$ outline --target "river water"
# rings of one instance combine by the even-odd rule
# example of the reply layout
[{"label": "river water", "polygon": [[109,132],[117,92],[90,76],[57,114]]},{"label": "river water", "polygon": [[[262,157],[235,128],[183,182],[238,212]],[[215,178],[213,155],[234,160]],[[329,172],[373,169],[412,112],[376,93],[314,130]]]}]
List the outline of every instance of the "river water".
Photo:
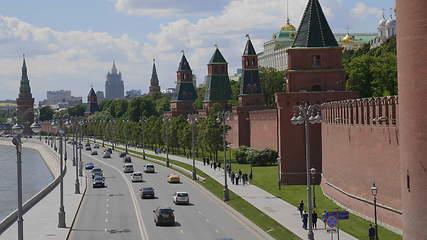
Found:
[{"label": "river water", "polygon": [[[17,208],[17,183],[16,148],[13,146],[4,146],[0,145],[0,221],[3,219]],[[38,151],[24,147],[22,154],[22,170],[23,192],[23,202],[29,199],[49,184],[53,179],[53,177]]]}]

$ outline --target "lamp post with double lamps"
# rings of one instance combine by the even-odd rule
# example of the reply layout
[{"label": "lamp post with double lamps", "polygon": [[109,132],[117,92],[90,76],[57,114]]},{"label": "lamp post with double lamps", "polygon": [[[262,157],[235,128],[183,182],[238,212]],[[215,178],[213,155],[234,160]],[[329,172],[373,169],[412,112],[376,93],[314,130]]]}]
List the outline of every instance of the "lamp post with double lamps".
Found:
[{"label": "lamp post with double lamps", "polygon": [[79,169],[79,176],[82,177],[83,175],[83,169],[82,152],[83,144],[82,144],[84,136],[84,128],[86,127],[87,121],[85,120],[80,120],[79,122],[78,120],[79,130],[79,144],[78,142],[79,148],[79,163],[78,161]]},{"label": "lamp post with double lamps", "polygon": [[232,114],[228,111],[222,111],[218,113],[218,117],[216,119],[217,122],[221,124],[222,124],[223,130],[223,143],[224,163],[224,182],[223,199],[224,201],[228,201],[229,199],[229,191],[227,181],[227,168],[226,149],[226,123],[224,123],[228,120],[230,120],[230,115]]},{"label": "lamp post with double lamps", "polygon": [[147,122],[147,120],[145,116],[142,116],[140,121],[141,127],[141,141],[142,147],[141,145],[143,152],[143,157],[144,161],[146,159],[145,148],[145,126]]},{"label": "lamp post with double lamps", "polygon": [[312,186],[313,198],[313,208],[316,208],[316,203],[315,190],[315,186],[314,182],[315,180],[315,176],[317,172],[318,171],[314,168],[311,168],[310,170],[312,182]]},{"label": "lamp post with double lamps", "polygon": [[75,178],[76,176],[75,183],[75,194],[80,194],[80,185],[78,173],[78,168],[77,159],[74,157],[77,156],[76,151],[74,146],[75,146],[76,121],[73,120],[75,119],[69,118],[65,125],[67,128],[72,130],[72,134],[73,158],[73,166],[75,166]]},{"label": "lamp post with double lamps", "polygon": [[191,124],[192,132],[192,151],[191,149],[192,155],[192,178],[193,180],[197,180],[197,176],[195,164],[195,155],[196,147],[195,149],[196,133],[196,124],[198,119],[198,115],[196,114],[188,114],[188,117],[187,121]]},{"label": "lamp post with double lamps", "polygon": [[376,186],[375,182],[374,182],[370,189],[373,197],[374,199],[374,212],[375,234],[376,240],[378,240],[378,232],[377,215],[377,198],[378,188]]},{"label": "lamp post with double lamps", "polygon": [[64,202],[63,195],[63,172],[64,174],[63,167],[63,140],[65,133],[63,127],[64,129],[64,118],[68,118],[68,114],[57,113],[56,118],[57,119],[52,122],[52,124],[57,126],[59,130],[58,129],[59,140],[59,144],[60,166],[60,204],[58,216],[59,217],[58,222],[58,227],[61,228],[66,228],[65,217]]},{"label": "lamp post with double lamps", "polygon": [[306,168],[307,195],[308,209],[308,227],[309,225],[308,238],[310,240],[314,240],[312,212],[313,211],[312,200],[311,176],[310,145],[310,139],[309,130],[310,124],[315,125],[313,124],[318,124],[321,122],[320,109],[320,105],[314,104],[316,105],[308,105],[307,103],[304,105],[300,105],[295,107],[295,111],[294,115],[291,119],[291,122],[295,125],[304,125],[305,135],[305,146]]},{"label": "lamp post with double lamps", "polygon": [[164,132],[166,143],[166,166],[169,167],[170,167],[169,156],[169,136],[168,138],[169,131],[169,127],[170,117],[165,116],[163,119],[164,125]]}]

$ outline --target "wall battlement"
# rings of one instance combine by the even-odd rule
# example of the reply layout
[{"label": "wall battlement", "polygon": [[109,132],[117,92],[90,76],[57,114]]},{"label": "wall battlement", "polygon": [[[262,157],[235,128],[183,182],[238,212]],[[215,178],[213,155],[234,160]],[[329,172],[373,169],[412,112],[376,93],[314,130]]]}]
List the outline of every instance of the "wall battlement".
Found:
[{"label": "wall battlement", "polygon": [[376,125],[380,126],[391,125],[396,126],[398,123],[398,96],[391,96],[389,97],[367,98],[346,100],[326,103],[322,104],[322,118],[325,123],[334,124],[359,125],[369,125],[373,126]]}]

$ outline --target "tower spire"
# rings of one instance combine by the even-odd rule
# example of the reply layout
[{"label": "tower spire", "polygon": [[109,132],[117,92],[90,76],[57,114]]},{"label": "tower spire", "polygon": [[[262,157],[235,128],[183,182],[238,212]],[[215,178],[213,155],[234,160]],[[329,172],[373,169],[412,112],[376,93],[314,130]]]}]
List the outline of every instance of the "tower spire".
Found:
[{"label": "tower spire", "polygon": [[28,81],[27,68],[26,63],[25,54],[23,54],[23,59],[22,72],[21,81]]},{"label": "tower spire", "polygon": [[117,69],[115,64],[115,60],[113,60],[113,63],[111,71],[113,73],[117,73]]}]

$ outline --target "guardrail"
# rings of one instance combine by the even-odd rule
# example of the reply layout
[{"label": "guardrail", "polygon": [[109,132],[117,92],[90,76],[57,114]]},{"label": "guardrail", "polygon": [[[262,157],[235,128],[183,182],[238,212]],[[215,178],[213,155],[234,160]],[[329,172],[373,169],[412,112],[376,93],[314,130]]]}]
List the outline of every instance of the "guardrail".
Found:
[{"label": "guardrail", "polygon": [[[42,199],[48,194],[59,184],[61,179],[61,175],[64,176],[66,173],[67,169],[66,165],[63,166],[65,166],[62,172],[62,174],[58,176],[45,188],[32,197],[23,204],[23,214],[27,212],[29,210]],[[4,219],[0,222],[0,235],[10,227],[17,219],[18,210],[16,209],[15,211],[10,214]]]}]

